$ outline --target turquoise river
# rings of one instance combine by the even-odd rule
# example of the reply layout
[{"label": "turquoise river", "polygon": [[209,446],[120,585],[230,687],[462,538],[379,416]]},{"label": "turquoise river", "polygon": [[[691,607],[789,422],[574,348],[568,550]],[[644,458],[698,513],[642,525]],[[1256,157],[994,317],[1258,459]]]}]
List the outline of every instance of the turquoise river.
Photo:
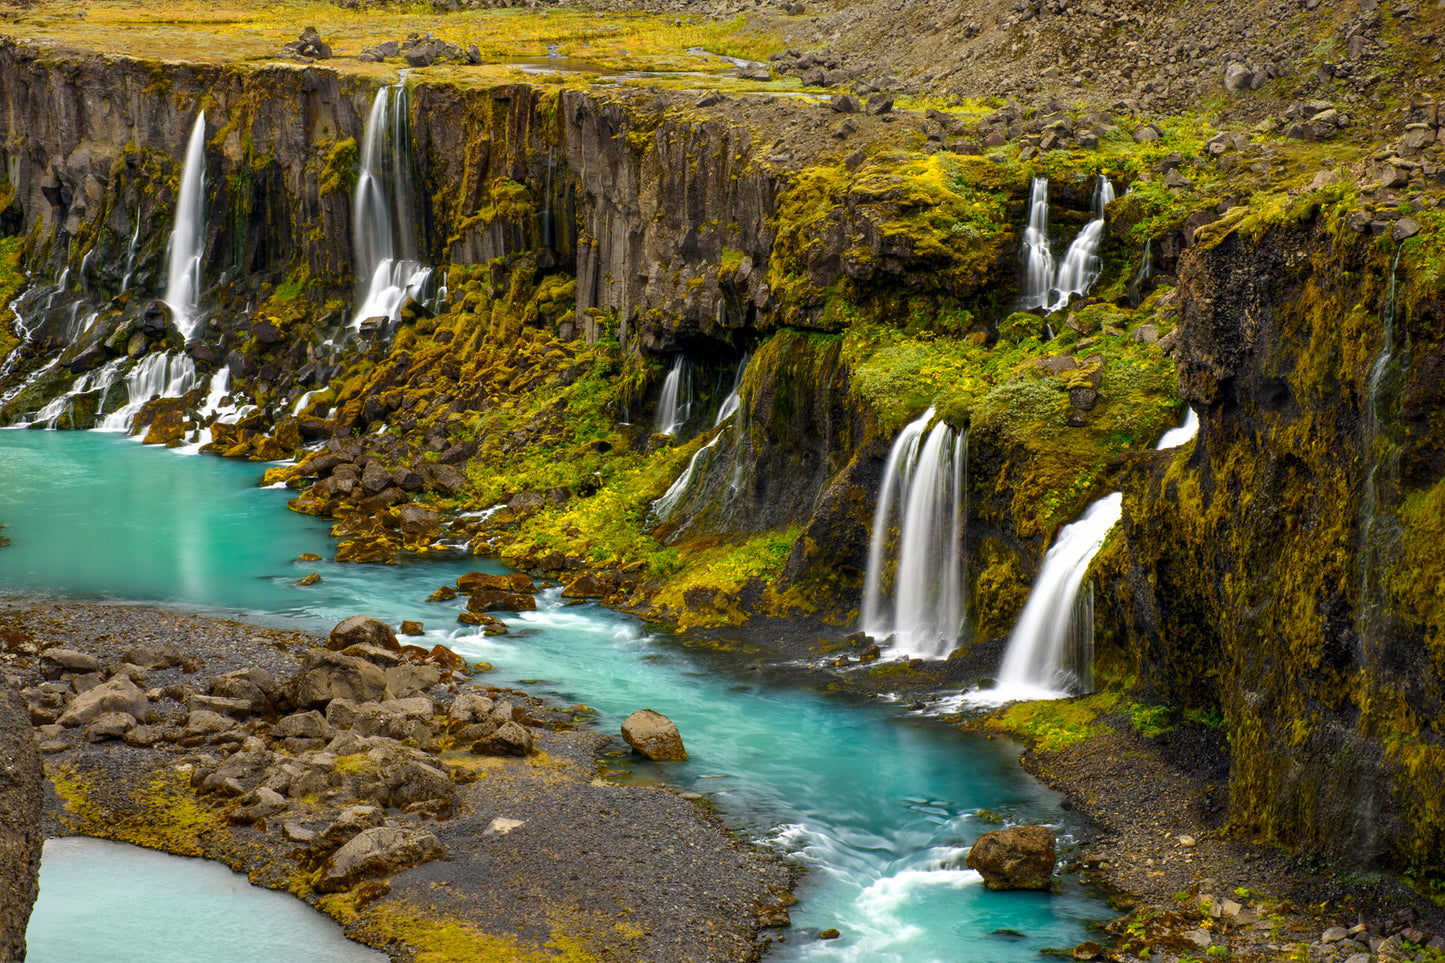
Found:
[{"label": "turquoise river", "polygon": [[[1052,793],[1019,769],[1016,746],[964,734],[886,698],[864,700],[819,691],[814,674],[754,657],[697,650],[678,637],[596,605],[563,606],[555,588],[539,596],[539,610],[511,621],[511,635],[489,638],[454,622],[459,603],[427,603],[427,595],[463,572],[498,565],[460,554],[383,566],[296,562],[301,553],[333,554],[326,523],[287,511],[288,491],[257,488],[261,466],[144,447],[114,433],[0,430],[0,519],[13,544],[0,551],[0,602],[33,597],[135,601],[323,633],[350,614],[423,621],[432,640],[497,666],[488,683],[519,686],[562,703],[584,702],[598,710],[598,726],[613,734],[627,713],[646,706],[671,716],[685,737],[692,761],[662,769],[633,762],[637,778],[664,778],[680,789],[705,793],[734,830],[806,866],[793,921],[769,959],[933,962],[1035,960],[1042,948],[1068,948],[1089,937],[1089,924],[1109,915],[1106,905],[1067,876],[1054,893],[989,893],[963,862],[976,836],[995,827],[982,809],[1012,822],[1044,822],[1066,836],[1078,828]],[[60,906],[97,899],[82,886],[88,875],[122,872],[98,853],[93,873],[42,874],[42,902]],[[163,916],[127,933],[153,962],[194,958],[168,954]],[[210,912],[260,918],[272,904],[236,911],[245,894],[226,890]],[[839,940],[817,941],[808,932],[831,926],[843,931]],[[323,580],[308,588],[295,581],[315,569]]]}]

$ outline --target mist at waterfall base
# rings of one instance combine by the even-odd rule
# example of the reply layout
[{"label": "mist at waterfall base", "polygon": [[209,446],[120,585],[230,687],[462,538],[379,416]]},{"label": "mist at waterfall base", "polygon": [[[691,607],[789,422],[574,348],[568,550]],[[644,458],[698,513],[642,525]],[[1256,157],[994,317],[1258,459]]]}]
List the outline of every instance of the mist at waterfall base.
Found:
[{"label": "mist at waterfall base", "polygon": [[[0,514],[12,543],[0,558],[0,594],[140,600],[322,633],[353,613],[425,622],[428,639],[499,667],[487,683],[518,686],[565,704],[584,702],[599,710],[599,730],[615,734],[626,715],[644,706],[665,713],[681,727],[692,761],[668,766],[632,761],[635,778],[655,777],[706,795],[729,825],[807,865],[790,929],[770,958],[925,963],[932,960],[1014,961],[1033,958],[1042,947],[1071,947],[1089,936],[1087,923],[1107,917],[1110,911],[1066,876],[1055,893],[991,893],[963,863],[967,849],[980,833],[998,828],[979,812],[985,808],[1011,822],[1044,822],[1067,834],[1071,826],[1055,795],[1019,770],[1016,747],[958,732],[885,700],[861,701],[812,689],[795,669],[675,644],[660,632],[596,605],[565,606],[555,588],[539,596],[539,611],[510,620],[511,635],[490,638],[455,622],[461,602],[427,603],[431,591],[466,571],[499,566],[471,557],[376,566],[294,561],[301,552],[333,553],[326,522],[287,511],[288,491],[257,489],[258,465],[221,459],[181,457],[103,432],[0,432]],[[815,941],[808,928],[842,930],[839,940]],[[314,570],[323,580],[307,588],[295,582]]]},{"label": "mist at waterfall base", "polygon": [[285,893],[262,890],[219,863],[176,856],[103,840],[69,837],[46,840],[40,871],[40,890],[27,933],[27,963],[72,963],[79,960],[103,960],[109,963],[242,963],[299,959],[296,948],[305,946],[305,963],[387,963],[387,955],[344,938],[334,921]]}]

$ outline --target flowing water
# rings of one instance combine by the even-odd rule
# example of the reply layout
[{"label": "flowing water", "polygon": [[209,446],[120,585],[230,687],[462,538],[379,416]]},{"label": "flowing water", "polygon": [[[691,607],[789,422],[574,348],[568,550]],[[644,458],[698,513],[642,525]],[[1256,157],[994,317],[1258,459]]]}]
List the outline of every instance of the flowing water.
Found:
[{"label": "flowing water", "polygon": [[[911,657],[942,658],[956,645],[962,632],[964,599],[962,562],[964,548],[963,503],[967,466],[967,433],[957,434],[942,420],[930,426],[936,412],[931,408],[901,432],[889,454],[873,522],[862,609],[861,629],[879,640],[891,637],[893,652]],[[897,551],[890,551],[895,523],[898,530]],[[892,571],[891,592],[888,577]]]},{"label": "flowing water", "polygon": [[691,370],[683,355],[677,355],[664,381],[659,401],[653,430],[655,434],[674,435],[684,426],[690,417],[693,400]]},{"label": "flowing water", "polygon": [[[639,760],[633,770],[707,795],[729,825],[807,865],[790,931],[771,959],[912,963],[1029,960],[1045,947],[1069,947],[1088,937],[1087,923],[1108,916],[1107,908],[1067,878],[1056,893],[990,893],[962,863],[968,847],[997,814],[1009,822],[1046,822],[1066,834],[1072,827],[1056,796],[1019,770],[1015,747],[964,734],[883,698],[865,701],[817,690],[806,670],[678,645],[662,632],[595,605],[565,606],[554,588],[541,595],[538,611],[511,620],[512,635],[488,638],[455,622],[460,603],[427,603],[430,592],[465,571],[498,566],[469,556],[382,566],[296,562],[299,553],[332,554],[326,522],[287,511],[288,492],[256,488],[260,466],[134,445],[110,433],[0,432],[0,516],[13,543],[0,552],[0,593],[137,600],[323,632],[352,613],[424,621],[430,638],[499,667],[487,681],[598,708],[601,729],[615,734],[624,716],[643,706],[665,713],[679,725],[692,759],[666,768]],[[839,940],[814,941],[808,927],[841,929]],[[295,580],[315,570],[323,581],[303,588]]]},{"label": "flowing water", "polygon": [[1091,504],[1079,519],[1061,528],[1043,560],[1023,612],[1008,641],[996,688],[970,694],[976,702],[996,704],[1013,700],[1059,698],[1078,682],[1065,664],[1064,656],[1074,630],[1076,601],[1089,565],[1122,513],[1122,493],[1115,492]]},{"label": "flowing water", "polygon": [[362,321],[380,316],[396,321],[407,299],[421,300],[432,269],[419,261],[417,220],[411,204],[415,193],[409,122],[409,101],[404,75],[398,83],[381,89],[374,100],[365,129],[358,178],[353,197],[353,269],[359,285],[351,325],[358,329]]},{"label": "flowing water", "polygon": [[1088,293],[1102,271],[1102,261],[1098,253],[1101,244],[1105,222],[1105,207],[1116,198],[1114,189],[1108,178],[1101,175],[1097,178],[1092,200],[1092,218],[1080,231],[1071,244],[1053,282],[1052,300],[1048,308],[1051,312],[1067,307],[1071,295]]},{"label": "flowing water", "polygon": [[1185,419],[1180,425],[1165,432],[1155,446],[1155,450],[1166,450],[1179,447],[1193,440],[1198,434],[1200,423],[1196,413],[1191,406],[1186,412]]},{"label": "flowing water", "polygon": [[1029,219],[1025,228],[1021,257],[1023,272],[1023,287],[1018,307],[1023,310],[1041,307],[1048,303],[1054,276],[1054,267],[1048,235],[1048,177],[1035,177],[1032,182]]},{"label": "flowing water", "polygon": [[27,933],[27,963],[71,963],[82,960],[110,963],[156,963],[204,959],[210,963],[252,963],[301,959],[296,949],[303,946],[305,963],[386,963],[386,955],[346,939],[334,921],[286,894],[261,889],[217,862],[175,856],[103,840],[69,837],[46,841],[40,873],[40,890]]},{"label": "flowing water", "polygon": [[200,111],[194,123],[184,159],[173,227],[169,243],[167,288],[163,299],[172,311],[175,322],[182,335],[189,339],[195,327],[201,287],[202,262],[206,230],[204,209],[205,199],[205,113]]}]

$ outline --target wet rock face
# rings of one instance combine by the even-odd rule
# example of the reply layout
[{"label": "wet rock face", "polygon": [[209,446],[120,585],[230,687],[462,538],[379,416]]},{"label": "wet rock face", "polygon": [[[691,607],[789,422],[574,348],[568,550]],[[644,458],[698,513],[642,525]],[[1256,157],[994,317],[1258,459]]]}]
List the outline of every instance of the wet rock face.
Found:
[{"label": "wet rock face", "polygon": [[1051,887],[1056,855],[1054,834],[1045,827],[1036,825],[1016,827],[985,834],[975,842],[967,858],[968,868],[977,870],[983,877],[987,887],[992,890],[1045,890]]},{"label": "wet rock face", "polygon": [[1201,432],[1182,471],[1164,454],[1140,459],[1125,489],[1124,546],[1103,562],[1114,590],[1102,604],[1121,625],[1141,682],[1178,704],[1220,708],[1232,753],[1230,807],[1234,822],[1287,845],[1319,849],[1362,861],[1405,865],[1445,846],[1438,786],[1445,777],[1445,751],[1428,732],[1445,713],[1445,660],[1441,659],[1439,602],[1418,587],[1444,579],[1436,508],[1445,477],[1438,413],[1441,353],[1436,332],[1442,306],[1427,296],[1396,307],[1396,326],[1388,343],[1383,322],[1391,254],[1350,232],[1308,221],[1251,242],[1232,234],[1210,248],[1198,247],[1181,259],[1178,357],[1181,391],[1201,413]]},{"label": "wet rock face", "polygon": [[25,956],[25,935],[31,909],[38,892],[37,881],[43,838],[40,828],[44,778],[33,732],[25,714],[25,703],[9,684],[0,685],[0,960],[23,960]]}]

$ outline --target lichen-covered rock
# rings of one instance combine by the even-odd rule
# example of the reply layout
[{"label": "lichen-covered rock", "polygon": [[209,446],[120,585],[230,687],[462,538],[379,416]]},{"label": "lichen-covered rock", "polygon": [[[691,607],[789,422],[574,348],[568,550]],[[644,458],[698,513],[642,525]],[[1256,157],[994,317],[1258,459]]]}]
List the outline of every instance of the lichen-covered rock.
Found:
[{"label": "lichen-covered rock", "polygon": [[317,892],[342,892],[363,881],[388,876],[444,855],[444,848],[436,836],[428,832],[383,826],[377,826],[360,832],[343,845],[322,867],[315,885]]},{"label": "lichen-covered rock", "polygon": [[533,596],[525,594],[493,589],[478,589],[471,594],[467,604],[468,611],[475,613],[487,613],[499,611],[519,612],[536,610],[536,602]]},{"label": "lichen-covered rock", "polygon": [[686,761],[688,757],[677,727],[664,715],[649,709],[642,709],[631,714],[622,724],[621,733],[625,741],[635,750],[655,761]]},{"label": "lichen-covered rock", "polygon": [[1042,890],[1051,888],[1056,856],[1055,838],[1052,831],[1041,825],[1014,827],[984,834],[972,845],[966,861],[968,867],[976,870],[983,876],[986,886],[992,890]]}]

